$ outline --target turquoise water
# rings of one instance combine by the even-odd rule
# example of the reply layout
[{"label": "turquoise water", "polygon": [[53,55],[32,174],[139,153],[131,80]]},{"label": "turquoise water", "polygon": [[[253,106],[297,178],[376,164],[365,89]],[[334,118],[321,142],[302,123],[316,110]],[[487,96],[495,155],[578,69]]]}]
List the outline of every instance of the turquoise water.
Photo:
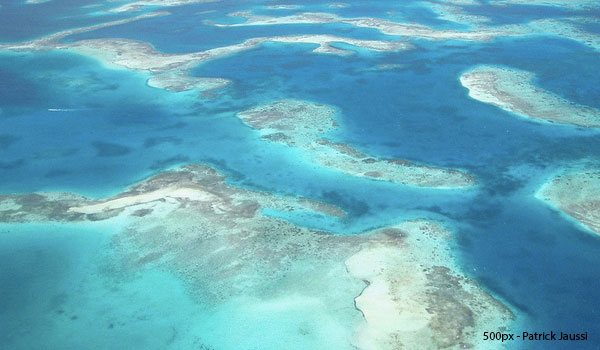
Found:
[{"label": "turquoise water", "polygon": [[0,261],[4,267],[0,272],[2,306],[0,310],[0,324],[3,330],[0,340],[4,348],[17,349],[120,349],[129,348],[162,349],[168,346],[187,348],[193,341],[193,335],[189,331],[192,321],[200,318],[202,311],[190,298],[181,282],[175,277],[164,271],[141,271],[122,268],[110,253],[111,232],[117,228],[119,223],[110,222],[99,225],[40,225],[0,226]]},{"label": "turquoise water", "polygon": [[[229,78],[233,83],[211,99],[198,97],[197,92],[173,93],[147,87],[144,73],[107,69],[93,59],[60,52],[2,54],[0,58],[0,193],[65,190],[96,197],[114,194],[149,175],[179,164],[202,162],[218,167],[238,186],[320,199],[344,207],[351,215],[343,223],[320,217],[267,212],[299,224],[346,234],[422,216],[439,219],[458,229],[459,252],[464,270],[515,307],[531,330],[587,331],[597,336],[580,348],[597,349],[599,333],[600,239],[585,233],[531,197],[540,184],[561,167],[583,161],[599,164],[600,144],[599,132],[529,122],[473,100],[458,81],[459,74],[475,64],[503,64],[537,73],[539,85],[572,101],[600,108],[600,56],[589,48],[565,39],[536,37],[479,43],[414,41],[416,50],[383,54],[359,54],[347,57],[312,54],[313,45],[270,44],[196,67],[194,76]],[[266,315],[256,314],[257,319],[235,313],[236,304],[207,312],[192,300],[181,281],[165,271],[153,270],[115,274],[111,238],[119,229],[115,223],[86,226],[49,224],[0,226],[0,307],[1,343],[23,349],[39,347],[43,338],[49,348],[113,348],[118,347],[179,348],[201,343],[233,349],[240,338],[219,343],[226,335],[210,325],[229,321],[236,334],[251,335],[258,331],[247,324],[262,324]],[[332,104],[341,110],[342,128],[330,136],[373,154],[466,169],[476,176],[481,186],[472,190],[427,190],[354,178],[310,164],[293,150],[280,145],[266,143],[234,116],[237,111],[279,98],[297,98]],[[260,3],[246,4],[231,1],[171,8],[171,15],[104,29],[68,38],[122,37],[146,41],[166,52],[188,52],[232,44],[257,36],[326,33],[363,39],[390,38],[378,32],[341,25],[217,28],[199,23],[204,19],[222,21],[228,12],[255,7],[264,14],[290,13],[263,9]],[[0,27],[0,41],[17,41],[68,28],[113,19],[117,16],[93,16],[72,2],[57,1],[29,9],[12,2],[0,7],[0,17],[20,25]],[[344,16],[377,16],[418,22],[439,27],[449,26],[413,1],[409,4],[356,2],[348,8],[331,9],[314,0],[304,10],[336,12]],[[521,6],[495,12],[483,5],[478,11],[500,24],[563,15],[565,10]],[[277,327],[295,327],[295,322],[315,320],[300,310],[287,319],[282,315]],[[369,72],[375,64],[403,64],[403,68]],[[281,349],[281,339],[266,339],[261,345]],[[531,343],[529,349],[549,349],[557,344]],[[251,349],[257,340],[247,336],[245,346]],[[294,343],[305,348],[317,348],[316,343]],[[32,26],[42,14],[46,25]]]}]

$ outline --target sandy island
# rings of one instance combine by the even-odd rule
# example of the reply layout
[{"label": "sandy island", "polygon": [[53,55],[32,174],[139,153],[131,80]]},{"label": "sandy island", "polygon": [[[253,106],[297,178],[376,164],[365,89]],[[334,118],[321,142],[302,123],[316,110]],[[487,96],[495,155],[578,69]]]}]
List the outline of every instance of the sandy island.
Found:
[{"label": "sandy island", "polygon": [[391,159],[381,159],[370,156],[346,144],[332,141],[326,138],[327,133],[337,128],[337,123],[335,119],[336,111],[331,107],[305,101],[293,100],[288,99],[257,107],[238,113],[238,117],[247,125],[259,131],[263,139],[301,149],[313,160],[320,165],[341,171],[351,175],[416,186],[442,188],[459,188],[473,185],[475,181],[473,177],[461,170],[439,168],[413,163],[405,160]]},{"label": "sandy island", "polygon": [[481,27],[474,31],[437,30],[424,25],[413,23],[400,23],[378,18],[348,18],[329,13],[319,12],[313,13],[309,12],[277,17],[269,16],[255,15],[250,12],[234,12],[229,15],[244,18],[246,21],[242,23],[230,24],[220,24],[207,21],[205,23],[223,27],[249,26],[270,25],[299,24],[310,24],[343,23],[358,27],[375,29],[384,34],[412,38],[417,38],[433,40],[460,40],[483,41],[492,39],[501,36],[515,35],[524,33],[524,28],[517,25],[511,25],[495,27]]},{"label": "sandy island", "polygon": [[363,28],[375,29],[386,35],[398,36],[409,39],[444,40],[479,41],[486,41],[501,37],[551,35],[576,41],[600,52],[600,36],[582,29],[577,25],[591,20],[588,18],[569,18],[534,20],[528,23],[492,26],[487,17],[473,15],[464,11],[464,6],[476,6],[480,3],[454,1],[442,4],[430,2],[421,4],[435,12],[439,18],[469,26],[468,30],[442,30],[415,23],[400,23],[378,18],[361,17],[353,18],[341,17],[335,14],[320,12],[308,12],[279,17],[259,15],[246,11],[234,12],[229,15],[244,18],[246,22],[231,24],[220,24],[205,20],[205,23],[223,27],[297,24],[316,24],[341,23]]},{"label": "sandy island", "polygon": [[230,303],[243,303],[243,310],[257,310],[273,304],[282,313],[302,305],[320,316],[308,327],[319,329],[326,323],[348,331],[348,348],[373,349],[419,348],[424,349],[476,347],[483,331],[499,330],[512,325],[513,315],[509,309],[460,272],[449,249],[453,235],[438,224],[424,220],[406,221],[395,226],[353,235],[336,235],[293,225],[286,221],[263,214],[265,208],[286,211],[312,212],[336,218],[345,215],[342,210],[325,203],[294,197],[283,197],[267,193],[238,188],[227,184],[223,176],[209,167],[191,165],[156,175],[112,198],[92,200],[72,194],[54,193],[0,196],[0,222],[34,222],[50,221],[71,222],[119,218],[128,223],[123,231],[114,235],[113,244],[120,255],[119,268],[133,272],[153,265],[167,268],[185,280],[192,295],[215,307]]},{"label": "sandy island", "polygon": [[460,78],[461,84],[469,90],[469,96],[476,100],[496,106],[504,110],[535,121],[574,125],[584,127],[600,127],[600,110],[587,106],[576,104],[548,91],[542,89],[534,85],[534,74],[529,72],[506,67],[488,66],[478,66],[473,69],[462,74]]},{"label": "sandy island", "polygon": [[591,170],[574,171],[563,174],[552,179],[541,187],[539,191],[536,193],[536,197],[574,220],[586,229],[600,235],[600,170],[595,169]]}]

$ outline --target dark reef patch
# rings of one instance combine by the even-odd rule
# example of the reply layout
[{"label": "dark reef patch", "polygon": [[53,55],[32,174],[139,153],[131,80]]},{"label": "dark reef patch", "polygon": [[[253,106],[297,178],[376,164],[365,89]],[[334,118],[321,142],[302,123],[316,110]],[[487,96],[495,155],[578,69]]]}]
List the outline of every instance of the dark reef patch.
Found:
[{"label": "dark reef patch", "polygon": [[3,150],[7,148],[19,140],[19,137],[9,134],[0,134],[0,150]]},{"label": "dark reef patch", "polygon": [[348,213],[352,216],[359,217],[368,213],[370,209],[367,203],[363,201],[356,199],[352,197],[342,195],[335,191],[327,191],[322,193],[321,197],[325,202],[333,204],[342,208]]},{"label": "dark reef patch", "polygon": [[152,213],[153,211],[152,209],[148,209],[144,208],[146,209],[139,209],[133,212],[131,215],[137,217],[143,217],[147,215]]},{"label": "dark reef patch", "polygon": [[8,161],[0,161],[0,170],[10,170],[15,169],[24,165],[25,163],[24,159],[16,159],[18,160]]},{"label": "dark reef patch", "polygon": [[92,143],[92,145],[96,150],[98,157],[113,157],[122,156],[131,153],[131,148],[120,144],[105,142],[97,141]]},{"label": "dark reef patch", "polygon": [[170,124],[163,127],[157,128],[157,130],[167,130],[180,129],[185,128],[188,124],[184,122],[179,122],[171,124]]},{"label": "dark reef patch", "polygon": [[189,157],[182,155],[178,155],[172,157],[159,160],[155,161],[150,167],[150,169],[155,170],[163,169],[163,168],[178,164],[187,162],[191,159]]},{"label": "dark reef patch", "polygon": [[54,169],[56,170],[51,170],[45,173],[44,176],[46,178],[54,178],[61,177],[67,175],[71,173],[71,171],[63,169]]},{"label": "dark reef patch", "polygon": [[182,143],[182,139],[172,136],[167,136],[163,137],[154,137],[146,138],[144,142],[144,147],[147,148],[153,147],[158,145],[167,143],[169,144],[178,145]]},{"label": "dark reef patch", "polygon": [[[246,175],[230,167],[224,159],[210,158],[206,158],[202,161],[212,165],[216,168],[221,172],[227,174],[227,178],[231,181],[237,182],[241,182],[242,180],[246,179]],[[254,184],[250,183],[247,185],[253,186],[256,188],[264,190],[269,190],[261,186]]]}]

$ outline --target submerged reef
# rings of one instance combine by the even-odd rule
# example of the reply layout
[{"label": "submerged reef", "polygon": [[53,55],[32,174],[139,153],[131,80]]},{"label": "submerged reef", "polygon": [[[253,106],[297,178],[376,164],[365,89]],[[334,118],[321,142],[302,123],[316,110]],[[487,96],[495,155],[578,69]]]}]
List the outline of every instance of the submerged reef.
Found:
[{"label": "submerged reef", "polygon": [[600,169],[592,169],[586,170],[568,172],[552,179],[541,187],[535,196],[539,199],[542,200],[554,208],[574,219],[585,228],[590,231],[600,235]]},{"label": "submerged reef", "polygon": [[[307,211],[336,218],[345,215],[339,208],[319,202],[295,197],[286,197],[235,187],[226,183],[225,177],[206,166],[190,165],[154,176],[112,198],[91,200],[75,195],[57,194],[4,195],[0,197],[0,222],[63,221],[104,220],[115,217],[126,222],[125,229],[113,237],[113,246],[121,258],[117,268],[133,271],[148,267],[156,266],[168,269],[186,281],[190,293],[209,310],[225,305],[236,305],[251,313],[269,312],[269,322],[276,322],[275,314],[291,312],[299,308],[319,316],[312,319],[315,324],[304,324],[302,334],[327,339],[334,335],[321,333],[323,329],[336,329],[349,333],[342,337],[348,348],[377,349],[420,348],[424,349],[476,347],[482,331],[509,328],[514,320],[509,309],[460,272],[449,249],[453,236],[438,223],[422,220],[406,221],[394,226],[352,235],[338,235],[298,226],[264,213],[266,208],[284,211]],[[280,337],[297,336],[297,329],[293,335],[281,333]]]},{"label": "submerged reef", "polygon": [[496,106],[504,110],[532,120],[554,123],[574,125],[584,127],[600,127],[600,110],[587,106],[576,104],[548,91],[542,89],[534,85],[533,81],[535,77],[533,73],[511,68],[492,66],[478,66],[473,69],[462,74],[460,78],[461,84],[469,90],[469,96],[476,100]]},{"label": "submerged reef", "polygon": [[348,174],[367,178],[423,187],[450,188],[472,186],[475,181],[473,177],[466,173],[459,170],[440,168],[416,164],[405,160],[393,159],[379,159],[368,155],[346,144],[332,141],[324,137],[327,133],[336,129],[338,125],[335,119],[336,110],[328,106],[304,101],[287,99],[260,106],[238,113],[238,117],[246,124],[261,133],[263,139],[284,144],[302,150],[312,160],[323,166],[341,171]]}]

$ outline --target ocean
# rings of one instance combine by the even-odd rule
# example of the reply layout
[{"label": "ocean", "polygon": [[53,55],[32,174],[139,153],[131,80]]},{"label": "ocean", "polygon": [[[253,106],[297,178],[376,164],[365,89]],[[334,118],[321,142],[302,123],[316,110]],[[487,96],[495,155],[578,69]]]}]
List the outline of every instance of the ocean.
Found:
[{"label": "ocean", "polygon": [[[485,42],[411,40],[415,49],[390,53],[362,52],[347,56],[314,54],[312,44],[266,44],[254,49],[201,64],[192,71],[193,76],[227,78],[233,83],[206,98],[193,91],[174,93],[146,86],[147,73],[108,68],[92,58],[58,50],[0,54],[0,193],[73,192],[96,198],[114,195],[146,177],[186,163],[210,164],[224,173],[233,185],[282,194],[304,196],[340,206],[350,214],[344,222],[276,213],[295,223],[345,235],[422,216],[438,219],[455,229],[458,243],[455,247],[464,271],[516,310],[524,331],[590,332],[590,341],[576,344],[579,349],[597,349],[600,345],[600,240],[532,197],[540,185],[562,169],[584,163],[599,165],[600,145],[599,131],[531,122],[470,98],[458,79],[461,73],[478,64],[506,65],[536,73],[535,84],[574,102],[600,108],[600,54],[586,46],[558,37],[540,36],[498,39]],[[194,335],[205,333],[214,349],[232,349],[240,342],[249,348],[276,349],[282,346],[279,339],[230,339],[213,325],[226,323],[236,305],[208,311],[195,303],[181,280],[163,269],[146,269],[123,275],[112,275],[111,264],[116,264],[110,239],[120,230],[119,222],[78,224],[3,224],[0,228],[0,312],[0,347],[15,349],[162,348],[156,344],[169,344],[173,348],[188,348],[200,340]],[[235,116],[238,111],[285,97],[333,105],[339,110],[340,129],[328,136],[374,155],[466,170],[475,175],[479,185],[472,189],[433,190],[356,178],[310,163],[295,150],[276,143],[267,143]],[[356,28],[344,24],[294,25],[219,28],[203,23],[203,19],[223,22],[229,12],[256,8],[256,13],[285,15],[293,10],[264,10],[259,2],[226,1],[169,8],[172,14],[67,37],[67,42],[90,38],[117,37],[149,42],[160,51],[170,53],[190,52],[234,44],[253,37],[321,33],[371,40],[400,40],[372,29]],[[82,8],[83,1],[56,1],[30,6],[14,1],[1,4],[0,17],[0,42],[17,42],[65,29],[127,17],[123,14],[97,15],[105,6]],[[391,1],[375,5],[359,1],[347,8],[331,9],[314,0],[304,6],[345,16],[386,16],[446,29],[453,26],[412,2],[401,5]],[[472,12],[498,23],[519,22],[574,13],[563,9],[522,6],[496,11],[485,6]],[[523,345],[525,349],[562,349],[562,344],[539,342]],[[229,325],[252,335],[248,320],[242,317]],[[284,327],[299,320],[282,316],[274,327]],[[324,344],[302,342],[297,348],[322,348]],[[392,64],[395,68],[374,70],[375,66]],[[312,319],[299,310],[295,317]]]}]

